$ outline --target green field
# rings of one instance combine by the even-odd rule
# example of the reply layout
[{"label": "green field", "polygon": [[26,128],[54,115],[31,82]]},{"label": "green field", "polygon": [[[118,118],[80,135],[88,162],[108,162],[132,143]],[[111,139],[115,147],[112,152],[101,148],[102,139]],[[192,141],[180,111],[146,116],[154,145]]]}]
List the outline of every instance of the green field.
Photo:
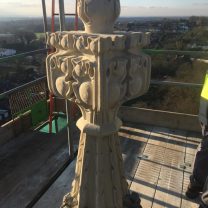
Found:
[{"label": "green field", "polygon": [[45,33],[35,33],[35,34],[38,39],[43,38],[45,37]]}]

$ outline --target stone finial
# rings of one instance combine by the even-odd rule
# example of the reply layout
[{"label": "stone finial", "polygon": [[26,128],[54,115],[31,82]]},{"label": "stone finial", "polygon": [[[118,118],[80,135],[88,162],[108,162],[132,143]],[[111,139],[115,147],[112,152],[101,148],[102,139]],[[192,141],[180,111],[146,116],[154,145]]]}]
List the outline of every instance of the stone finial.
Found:
[{"label": "stone finial", "polygon": [[76,31],[51,33],[48,37],[48,43],[56,50],[47,57],[47,73],[49,88],[56,96],[62,97],[76,103],[79,107],[82,113],[82,117],[78,120],[77,125],[81,132],[74,180],[72,186],[71,190],[64,198],[61,208],[141,208],[138,194],[131,194],[124,173],[122,155],[119,142],[118,132],[122,123],[117,114],[121,104],[131,99],[143,95],[148,89],[150,81],[151,63],[151,58],[141,52],[141,48],[149,44],[149,34],[142,33],[122,32],[113,32],[113,25],[120,12],[120,4],[119,0],[78,0],[78,13],[85,25],[85,32]]},{"label": "stone finial", "polygon": [[80,18],[83,22],[85,26],[85,32],[88,33],[102,33],[104,34],[113,32],[113,27],[116,20],[120,14],[120,0],[78,0],[78,14]]}]

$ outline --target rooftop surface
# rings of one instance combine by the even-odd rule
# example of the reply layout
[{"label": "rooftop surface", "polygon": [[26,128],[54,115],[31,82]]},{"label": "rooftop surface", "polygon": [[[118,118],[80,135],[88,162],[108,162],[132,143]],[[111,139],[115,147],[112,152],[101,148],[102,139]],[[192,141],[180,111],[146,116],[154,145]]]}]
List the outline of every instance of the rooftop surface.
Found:
[{"label": "rooftop surface", "polygon": [[[56,134],[50,134],[39,131],[29,131],[24,133],[5,144],[0,146],[0,207],[3,208],[13,207],[18,208],[31,207],[37,199],[47,188],[52,182],[69,163],[69,158],[66,129],[64,129]],[[76,129],[73,132],[75,146],[77,149],[79,134],[78,136]]]},{"label": "rooftop surface", "polygon": [[[131,123],[126,123],[121,129],[119,135],[120,135],[126,175],[129,183],[130,189],[140,193],[143,208],[160,208],[164,207],[171,208],[197,208],[198,206],[196,202],[189,201],[184,194],[188,184],[191,171],[191,166],[195,153],[197,147],[200,142],[200,134],[191,132],[175,130],[153,126],[148,126]],[[44,138],[39,136],[39,133],[33,133],[33,137],[27,145],[22,148],[20,153],[22,158],[20,160],[14,153],[13,157],[4,158],[5,163],[0,162],[1,173],[6,175],[0,182],[0,207],[4,208],[9,207],[16,207],[14,208],[24,207],[32,201],[39,195],[39,200],[31,207],[38,208],[47,208],[45,207],[55,208],[60,207],[63,195],[70,191],[71,183],[73,179],[76,160],[72,161],[53,183],[48,188],[44,194],[40,194],[41,187],[48,183],[50,177],[61,165],[66,158],[68,148],[67,146],[66,137],[60,134],[59,139],[56,143],[62,142],[58,145],[53,145],[54,139],[49,139],[49,134]],[[17,167],[10,173],[8,165]],[[35,154],[24,155],[25,151],[31,151]],[[10,191],[3,197],[2,195],[10,186]],[[22,169],[22,176],[18,175],[17,169]],[[42,157],[43,151],[48,156]],[[5,186],[2,186],[2,180],[3,182]],[[33,146],[31,149],[28,145]],[[28,171],[32,166],[32,170]],[[43,161],[40,161],[41,156]],[[6,186],[8,182],[9,187]],[[61,148],[58,147],[60,144]]]}]

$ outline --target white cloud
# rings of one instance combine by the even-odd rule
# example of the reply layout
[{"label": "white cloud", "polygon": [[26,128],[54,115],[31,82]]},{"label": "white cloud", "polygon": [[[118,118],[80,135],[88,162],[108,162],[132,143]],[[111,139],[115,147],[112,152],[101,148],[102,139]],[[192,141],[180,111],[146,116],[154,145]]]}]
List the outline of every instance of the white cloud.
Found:
[{"label": "white cloud", "polygon": [[1,16],[11,16],[9,15],[16,16],[40,16],[41,14],[41,6],[40,1],[26,2],[21,1],[17,0],[0,0],[0,7],[4,12],[5,13],[0,13]]},{"label": "white cloud", "polygon": [[[23,1],[19,0],[0,0],[0,8],[6,12],[2,14],[0,12],[0,16],[4,16],[6,15],[8,16],[6,11],[10,12],[12,15],[13,16],[30,16],[28,17],[37,16],[42,16],[42,5],[41,0],[27,0]],[[69,1],[65,1],[66,6],[65,7],[65,11],[68,13],[74,13],[75,9],[75,3],[71,0],[69,5]],[[48,15],[49,17],[51,14],[51,1],[47,0],[46,2],[46,6]],[[56,12],[58,9],[58,4],[56,4]]]},{"label": "white cloud", "polygon": [[192,6],[208,6],[208,2],[204,2],[200,3],[196,2],[192,4],[194,5]]},{"label": "white cloud", "polygon": [[[124,7],[123,5],[121,15],[124,16],[184,16],[199,15],[203,15],[207,16],[208,15],[207,10],[208,12],[208,2],[196,2],[191,4],[191,3],[186,7],[180,8],[175,5],[175,9],[173,6],[166,6],[169,4],[164,4],[165,6],[151,6],[146,4],[146,6],[130,6],[126,0]],[[0,10],[1,8],[0,16],[30,16],[28,17],[35,16],[42,16],[41,0],[0,0]],[[74,1],[72,0],[65,0],[66,7],[65,9],[67,13],[72,12],[74,12],[75,8]],[[49,17],[51,14],[51,2],[52,1],[48,0],[46,1],[47,5],[47,11]],[[141,4],[142,5],[142,1]]]},{"label": "white cloud", "polygon": [[121,15],[124,16],[187,16],[196,15],[203,16],[207,16],[208,7],[196,7],[198,8],[192,7],[181,8],[165,7],[144,7],[136,6],[138,7],[128,6],[123,6],[122,9]]}]

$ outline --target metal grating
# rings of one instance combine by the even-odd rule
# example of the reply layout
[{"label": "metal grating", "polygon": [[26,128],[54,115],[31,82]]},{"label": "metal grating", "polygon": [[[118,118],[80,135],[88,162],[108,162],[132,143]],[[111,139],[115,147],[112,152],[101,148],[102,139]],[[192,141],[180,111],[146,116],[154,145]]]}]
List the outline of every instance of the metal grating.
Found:
[{"label": "metal grating", "polygon": [[35,104],[36,104],[41,101],[46,100],[47,97],[46,92],[46,84],[45,80],[41,80],[40,82],[35,83],[32,85],[28,86],[23,89],[19,90],[18,91],[11,94],[10,94],[9,98],[11,114],[13,118],[30,109]]}]

